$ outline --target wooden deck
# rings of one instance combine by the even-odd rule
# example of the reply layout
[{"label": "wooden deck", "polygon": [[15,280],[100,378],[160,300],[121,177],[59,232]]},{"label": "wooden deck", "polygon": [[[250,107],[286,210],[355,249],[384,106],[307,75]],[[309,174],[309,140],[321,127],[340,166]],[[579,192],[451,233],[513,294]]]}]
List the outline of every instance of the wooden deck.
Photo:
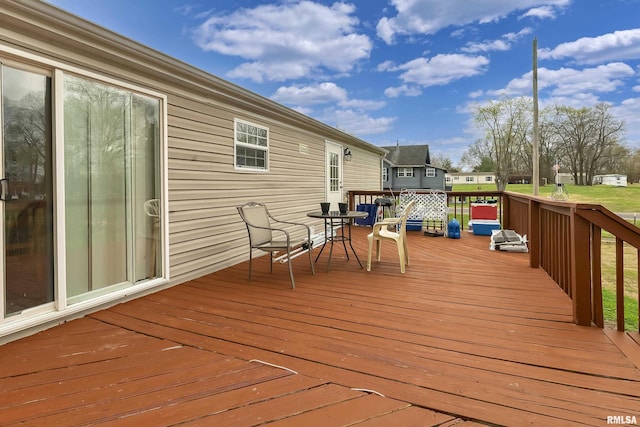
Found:
[{"label": "wooden deck", "polygon": [[[384,245],[383,260],[367,272],[336,249],[330,273],[325,272],[326,254],[321,257],[312,276],[305,256],[293,260],[297,289],[290,290],[286,266],[277,264],[272,275],[265,256],[254,265],[254,280],[248,283],[246,263],[112,308],[0,347],[0,425],[161,425],[246,426],[267,424],[281,426],[471,426],[475,425],[606,426],[608,416],[635,416],[640,423],[640,353],[628,335],[573,325],[570,299],[540,270],[528,268],[527,255],[488,251],[489,238],[464,233],[461,240],[429,237],[409,232],[411,264],[401,277],[393,245]],[[366,261],[366,228],[354,228],[355,246],[364,265]]]}]

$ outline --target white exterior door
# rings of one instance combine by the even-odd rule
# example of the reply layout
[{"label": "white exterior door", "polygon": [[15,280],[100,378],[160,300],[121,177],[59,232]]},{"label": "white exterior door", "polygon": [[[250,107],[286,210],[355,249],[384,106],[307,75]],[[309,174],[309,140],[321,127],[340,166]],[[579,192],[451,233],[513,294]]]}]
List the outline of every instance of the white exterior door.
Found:
[{"label": "white exterior door", "polygon": [[326,201],[330,203],[330,210],[334,211],[338,211],[338,203],[345,201],[343,191],[343,150],[342,146],[331,142],[326,142],[326,169],[325,173],[326,181]]}]

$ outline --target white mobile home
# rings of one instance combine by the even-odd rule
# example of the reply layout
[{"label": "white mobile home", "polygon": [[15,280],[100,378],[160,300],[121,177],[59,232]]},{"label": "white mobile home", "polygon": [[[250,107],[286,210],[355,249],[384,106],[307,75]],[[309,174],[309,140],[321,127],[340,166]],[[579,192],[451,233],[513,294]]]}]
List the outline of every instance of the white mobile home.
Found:
[{"label": "white mobile home", "polygon": [[445,176],[446,185],[451,186],[451,185],[470,184],[490,184],[495,183],[495,174],[490,172],[449,172]]},{"label": "white mobile home", "polygon": [[[380,190],[382,149],[209,74],[40,1],[28,0],[5,0],[0,3],[0,87],[2,91],[2,138],[0,142],[0,214],[5,225],[0,230],[3,260],[0,264],[0,343],[123,300],[174,285],[247,260],[246,231],[234,207],[252,200],[264,202],[277,216],[301,220],[323,200],[342,201],[347,190]],[[352,154],[352,161],[343,161],[345,149]]]},{"label": "white mobile home", "polygon": [[613,186],[620,187],[627,187],[627,176],[622,174],[606,174],[604,175],[595,175],[593,178],[593,184],[596,185],[600,184]]}]

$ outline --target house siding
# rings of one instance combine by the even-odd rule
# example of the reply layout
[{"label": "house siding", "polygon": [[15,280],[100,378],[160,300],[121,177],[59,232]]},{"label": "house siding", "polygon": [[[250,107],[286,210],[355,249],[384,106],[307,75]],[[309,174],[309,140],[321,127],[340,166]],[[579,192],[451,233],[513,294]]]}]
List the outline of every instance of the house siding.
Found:
[{"label": "house siding", "polygon": [[[305,216],[306,212],[316,210],[325,197],[325,142],[330,141],[351,149],[353,160],[344,164],[344,190],[380,190],[381,160],[384,150],[273,102],[59,10],[44,3],[21,0],[0,3],[0,47],[21,51],[13,60],[28,63],[43,58],[99,74],[115,81],[138,85],[167,96],[168,178],[168,239],[170,286],[237,264],[249,258],[246,230],[237,213],[236,207],[251,200],[266,203],[273,214],[284,219],[314,222]],[[241,119],[269,128],[269,171],[256,173],[236,170],[234,166],[234,119]],[[0,58],[8,55],[0,50]],[[299,150],[302,143],[308,150]]]},{"label": "house siding", "polygon": [[425,177],[425,168],[413,167],[414,177],[397,177],[397,168],[385,164],[389,171],[388,180],[383,182],[383,186],[386,190],[390,188],[395,191],[399,191],[403,189],[427,189],[444,190],[445,173],[444,170],[436,168],[436,177]]}]

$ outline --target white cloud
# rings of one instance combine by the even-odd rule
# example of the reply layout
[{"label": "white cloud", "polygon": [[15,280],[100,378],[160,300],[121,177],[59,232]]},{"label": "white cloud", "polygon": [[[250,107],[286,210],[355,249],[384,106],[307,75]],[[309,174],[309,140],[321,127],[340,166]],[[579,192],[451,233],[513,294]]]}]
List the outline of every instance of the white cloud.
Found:
[{"label": "white cloud", "polygon": [[377,66],[377,70],[382,72],[384,71],[388,71],[393,70],[396,66],[396,65],[393,61],[389,60],[388,60],[381,63]]},{"label": "white cloud", "polygon": [[637,119],[640,115],[640,98],[629,98],[624,100],[618,105],[613,106],[610,110],[611,113],[616,119],[624,121],[625,126],[626,140],[630,145],[636,148],[640,148],[640,123]]},{"label": "white cloud", "polygon": [[392,125],[396,121],[396,117],[382,117],[374,118],[361,111],[350,109],[344,109],[342,110],[332,110],[325,112],[321,120],[326,123],[335,123],[336,127],[348,133],[358,136],[377,134],[384,133],[392,129]]},{"label": "white cloud", "polygon": [[394,65],[387,62],[381,69],[387,71],[402,71],[400,78],[407,86],[418,85],[422,87],[426,87],[447,84],[453,81],[483,73],[489,61],[486,57],[457,54],[439,54],[429,59],[421,57],[400,65]]},{"label": "white cloud", "polygon": [[188,4],[186,4],[175,8],[174,11],[182,15],[190,15],[195,11],[196,7],[196,6]]},{"label": "white cloud", "polygon": [[229,14],[211,16],[194,31],[194,38],[198,46],[205,50],[244,58],[250,61],[240,65],[227,75],[234,77],[248,78],[258,82],[269,81],[280,81],[308,76],[311,72],[323,69],[344,73],[351,71],[358,61],[369,57],[372,47],[371,40],[365,35],[357,33],[356,28],[359,22],[355,14],[355,5],[337,2],[331,6],[327,6],[307,0],[286,2],[279,5],[261,5],[251,9],[247,8],[238,9]]},{"label": "white cloud", "polygon": [[569,5],[572,0],[485,0],[481,1],[457,0],[391,0],[391,4],[396,8],[397,15],[390,17],[382,17],[377,26],[377,34],[388,44],[393,44],[397,35],[434,34],[440,30],[449,26],[461,26],[466,24],[477,23],[483,24],[497,21],[514,12],[525,10],[525,15],[530,12],[530,16],[541,17],[554,17],[547,15],[543,16],[537,8],[547,7],[550,14]]},{"label": "white cloud", "polygon": [[[555,70],[544,68],[538,69],[538,89],[541,94],[544,90],[551,98],[560,98],[571,100],[570,105],[575,105],[577,100],[586,99],[597,99],[597,94],[610,93],[617,91],[625,85],[625,79],[633,77],[635,73],[631,67],[623,63],[613,63],[592,68],[581,69],[563,68]],[[499,91],[488,92],[489,95],[504,94],[511,96],[531,95],[532,87],[532,73],[529,72],[519,78],[510,81],[506,87]]]},{"label": "white cloud", "polygon": [[365,110],[378,110],[387,104],[383,101],[357,99],[349,99],[347,91],[341,87],[332,82],[326,82],[318,84],[304,86],[298,85],[278,88],[274,95],[270,98],[275,101],[284,104],[294,106],[301,112],[300,108],[315,105],[335,103],[342,108]]},{"label": "white cloud", "polygon": [[534,17],[540,19],[551,19],[555,18],[556,11],[553,7],[547,6],[542,6],[540,7],[532,8],[522,15],[521,18]]},{"label": "white cloud", "polygon": [[299,86],[280,87],[271,98],[275,101],[283,104],[300,106],[307,105],[313,105],[339,101],[343,101],[347,100],[347,91],[343,88],[331,82],[326,82],[317,85]]},{"label": "white cloud", "polygon": [[340,101],[338,106],[345,108],[355,108],[363,110],[377,110],[382,108],[387,104],[383,101],[366,100],[358,99],[349,99],[351,100]]},{"label": "white cloud", "polygon": [[474,43],[469,43],[464,47],[461,50],[468,53],[474,53],[496,51],[506,51],[511,49],[512,44],[523,37],[532,33],[531,28],[526,28],[517,33],[508,33],[503,35],[500,39]]},{"label": "white cloud", "polygon": [[596,37],[584,37],[572,42],[563,43],[552,49],[540,49],[538,55],[540,59],[556,59],[573,58],[577,63],[584,64],[594,64],[634,59],[640,59],[640,29],[633,29],[629,30],[617,31]]},{"label": "white cloud", "polygon": [[422,90],[419,87],[415,86],[402,85],[397,87],[390,87],[385,89],[384,93],[387,97],[394,98],[399,97],[403,95],[408,96],[418,96],[422,94]]}]

